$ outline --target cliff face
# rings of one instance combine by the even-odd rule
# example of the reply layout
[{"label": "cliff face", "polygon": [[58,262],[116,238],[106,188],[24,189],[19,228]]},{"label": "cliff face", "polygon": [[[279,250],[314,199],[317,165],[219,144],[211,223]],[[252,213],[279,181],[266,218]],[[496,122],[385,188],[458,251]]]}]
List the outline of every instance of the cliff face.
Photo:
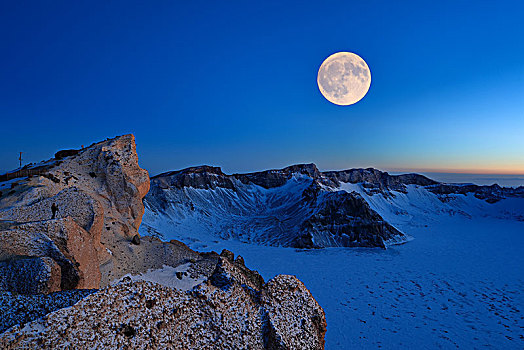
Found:
[{"label": "cliff face", "polygon": [[[236,260],[231,252],[215,253],[197,253],[178,241],[163,242],[153,237],[139,237],[138,231],[144,212],[143,198],[147,194],[150,184],[147,172],[139,167],[133,135],[126,135],[94,144],[84,149],[59,151],[51,160],[27,167],[14,173],[2,175],[0,187],[0,310],[4,316],[0,323],[0,348],[56,348],[71,345],[95,348],[147,347],[152,348],[228,348],[323,349],[326,322],[323,310],[302,283],[292,276],[278,276],[266,283],[258,273],[247,268],[239,256]],[[178,181],[191,181],[182,177]]]},{"label": "cliff face", "polygon": [[[440,183],[419,174],[392,175],[374,168],[320,172],[314,164],[299,164],[280,169],[244,174],[224,174],[220,168],[208,166],[194,167],[153,176],[151,180],[151,190],[145,198],[146,212],[141,232],[162,237],[163,233],[191,232],[192,236],[213,237],[226,240],[232,239],[259,244],[303,248],[338,247],[385,247],[389,245],[405,243],[411,239],[397,228],[384,213],[395,212],[404,212],[417,203],[408,201],[411,192],[420,190],[428,198],[434,198],[439,202],[427,208],[439,208],[439,204],[450,202],[451,208],[445,209],[460,212],[465,208],[452,208],[456,200],[471,194],[485,204],[492,203],[511,197],[524,197],[524,188],[502,188],[498,186],[484,186]],[[174,234],[170,237],[180,237]]]},{"label": "cliff face", "polygon": [[[0,198],[0,220],[10,223],[7,230],[0,231],[0,259],[5,261],[29,257],[38,259],[48,257],[60,266],[60,276],[49,276],[49,278],[61,280],[60,289],[95,288],[106,285],[113,278],[119,276],[120,263],[133,236],[137,235],[144,210],[142,199],[149,190],[148,172],[139,167],[133,135],[126,135],[94,144],[84,149],[65,154],[58,152],[54,159],[25,169],[28,175],[10,180],[8,190]],[[13,274],[17,269],[10,266],[3,273]],[[16,291],[16,281],[11,278],[9,283]],[[24,176],[24,169],[18,173]]]},{"label": "cliff face", "polygon": [[144,198],[147,209],[143,230],[151,234],[166,229],[166,225],[171,225],[170,229],[180,231],[196,231],[226,239],[233,238],[254,243],[301,248],[312,248],[336,246],[357,247],[384,247],[391,242],[403,242],[407,240],[405,235],[387,222],[357,193],[338,191],[336,187],[342,180],[372,178],[380,181],[381,186],[405,186],[398,180],[394,181],[377,171],[373,174],[327,174],[320,172],[314,164],[300,164],[277,170],[270,170],[256,173],[225,175],[220,168],[206,166],[189,168],[156,176],[151,179],[151,192]]}]

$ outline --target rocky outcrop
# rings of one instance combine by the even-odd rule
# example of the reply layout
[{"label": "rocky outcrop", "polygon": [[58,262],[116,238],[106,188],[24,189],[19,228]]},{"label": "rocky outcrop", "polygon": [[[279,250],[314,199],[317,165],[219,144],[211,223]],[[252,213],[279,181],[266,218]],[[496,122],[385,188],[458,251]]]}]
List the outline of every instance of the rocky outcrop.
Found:
[{"label": "rocky outcrop", "polygon": [[[271,349],[313,349],[324,348],[324,338],[327,328],[325,317],[324,313],[315,300],[310,297],[309,292],[302,282],[293,276],[285,275],[278,275],[267,283],[262,290],[261,295],[262,304],[264,309],[267,313],[268,329],[267,338],[268,336],[267,347]],[[303,335],[308,333],[308,338]]]},{"label": "rocky outcrop", "polygon": [[318,184],[313,183],[305,193],[309,201],[314,203],[312,213],[303,223],[301,227],[301,241],[299,246],[314,247],[315,237],[325,236],[327,240],[331,237],[339,242],[341,246],[354,247],[362,246],[387,248],[385,242],[404,236],[401,232],[384,220],[378,213],[373,210],[362,196],[354,192],[350,193],[342,191],[332,192],[323,192]]},{"label": "rocky outcrop", "polygon": [[189,290],[176,289],[149,282],[137,282],[127,277],[117,284],[90,295],[70,308],[59,310],[23,326],[16,326],[0,335],[0,348],[34,348],[51,349],[73,344],[78,347],[101,348],[157,348],[236,349],[240,348],[259,349],[323,349],[326,324],[324,312],[302,283],[293,276],[280,275],[265,283],[259,275],[245,268],[239,259],[232,261],[233,255],[220,256],[212,253],[199,255],[199,261],[195,261],[193,272],[208,274],[206,281]]},{"label": "rocky outcrop", "polygon": [[78,288],[97,288],[107,285],[111,279],[127,273],[121,262],[130,260],[133,253],[128,247],[133,237],[137,235],[144,210],[142,199],[149,190],[149,179],[147,171],[139,167],[133,135],[126,135],[94,144],[84,149],[57,152],[55,159],[25,168],[29,176],[17,178],[9,181],[10,194],[0,198],[0,221],[16,223],[0,233],[5,239],[0,240],[0,261],[8,262],[13,259],[29,257],[50,258],[60,266],[60,288],[64,290]]},{"label": "rocky outcrop", "polygon": [[[133,136],[128,135],[94,144],[84,149],[57,152],[55,159],[25,168],[26,177],[9,178],[13,174],[5,175],[8,181],[0,184],[0,189],[9,188],[9,194],[0,198],[0,309],[5,315],[0,324],[0,348],[61,348],[69,346],[95,348],[224,348],[323,349],[326,326],[324,312],[303,284],[292,276],[278,276],[266,284],[260,275],[246,267],[243,258],[225,250],[220,254],[195,252],[179,241],[164,242],[154,237],[141,237],[138,233],[144,211],[142,200],[150,186],[147,172],[139,167]],[[217,167],[173,173],[164,186],[183,186],[190,184],[211,190],[235,185],[242,182],[235,178],[227,178]],[[217,186],[217,177],[225,180]]]},{"label": "rocky outcrop", "polygon": [[61,268],[56,261],[49,257],[41,257],[35,258],[28,257],[20,259],[12,259],[0,262],[0,290],[5,291],[7,290],[15,293],[24,294],[34,294],[54,292],[60,290],[62,281],[61,277]]},{"label": "rocky outcrop", "polygon": [[[57,288],[50,288],[49,291],[64,290],[79,288],[99,288],[101,276],[96,249],[91,236],[70,217],[65,218],[41,221],[35,221],[23,224],[19,224],[6,231],[0,231],[0,237],[2,248],[0,252],[0,259],[8,264],[13,261],[22,261],[29,257],[49,258],[60,266],[56,276],[49,276],[50,279],[57,278],[60,282]],[[31,283],[25,273],[16,274],[18,282],[12,279],[10,285],[18,285],[26,287]],[[7,288],[3,290],[16,291],[16,288]]]}]

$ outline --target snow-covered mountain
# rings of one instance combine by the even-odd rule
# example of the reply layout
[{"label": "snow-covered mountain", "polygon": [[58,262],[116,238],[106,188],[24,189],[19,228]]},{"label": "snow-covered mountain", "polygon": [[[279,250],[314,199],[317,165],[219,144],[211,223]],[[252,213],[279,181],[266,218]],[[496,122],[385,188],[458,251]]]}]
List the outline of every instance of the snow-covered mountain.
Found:
[{"label": "snow-covered mountain", "polygon": [[408,242],[412,238],[399,230],[406,225],[426,225],[425,220],[437,220],[440,215],[463,215],[467,217],[490,215],[524,220],[520,212],[511,210],[505,203],[513,198],[524,198],[524,186],[516,189],[494,186],[479,186],[472,184],[450,184],[440,183],[418,174],[393,175],[374,169],[353,169],[341,171],[320,172],[314,164],[302,164],[288,167],[283,169],[244,174],[225,175],[220,168],[207,166],[194,167],[158,175],[151,179],[151,189],[144,201],[146,209],[141,230],[142,234],[163,236],[175,232],[191,241],[201,236],[206,241],[231,239],[265,245],[306,248],[317,247],[382,247]]}]

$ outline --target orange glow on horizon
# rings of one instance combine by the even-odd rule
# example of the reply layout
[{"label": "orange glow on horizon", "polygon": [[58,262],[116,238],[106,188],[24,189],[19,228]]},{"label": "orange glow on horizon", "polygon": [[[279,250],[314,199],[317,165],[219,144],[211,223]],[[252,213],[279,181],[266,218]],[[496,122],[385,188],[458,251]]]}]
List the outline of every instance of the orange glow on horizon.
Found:
[{"label": "orange glow on horizon", "polygon": [[405,172],[428,173],[446,173],[465,174],[500,175],[524,175],[524,168],[519,169],[505,168],[495,168],[497,169],[489,168],[490,169],[484,168],[477,169],[473,168],[433,168],[417,168],[419,167],[408,168],[406,167],[400,168],[390,167],[391,171],[398,172]]}]

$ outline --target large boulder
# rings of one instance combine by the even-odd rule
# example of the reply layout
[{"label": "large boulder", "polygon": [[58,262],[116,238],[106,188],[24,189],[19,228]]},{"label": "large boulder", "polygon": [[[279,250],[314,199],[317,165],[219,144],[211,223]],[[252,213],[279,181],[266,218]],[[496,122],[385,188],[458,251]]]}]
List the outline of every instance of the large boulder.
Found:
[{"label": "large boulder", "polygon": [[[267,313],[269,326],[268,335],[269,341],[268,348],[273,349],[318,349],[324,347],[324,338],[327,328],[325,315],[323,310],[312,296],[303,283],[294,276],[286,275],[278,275],[267,283],[262,290],[262,304]],[[308,335],[306,338],[304,334]]]},{"label": "large boulder", "polygon": [[[61,154],[54,159],[26,169],[30,176],[9,181],[10,195],[0,197],[0,222],[16,222],[1,234],[11,239],[0,242],[0,262],[23,257],[50,257],[61,267],[61,289],[82,288],[96,288],[107,285],[111,279],[120,277],[128,272],[123,262],[133,261],[134,252],[128,246],[133,237],[137,235],[144,211],[142,199],[149,190],[149,179],[147,171],[139,167],[134,135],[126,135],[94,144],[78,151]],[[58,208],[54,214],[52,208]]]},{"label": "large boulder", "polygon": [[[59,270],[52,270],[52,279],[59,280],[59,289],[54,288],[53,283],[48,290],[38,289],[38,293],[45,292],[52,292],[60,289],[65,290],[77,288],[98,288],[101,278],[97,253],[91,236],[71,218],[67,218],[32,222],[13,226],[10,230],[0,231],[0,260],[7,263],[0,265],[0,269],[10,269],[10,262],[26,260],[27,257],[50,258],[59,266]],[[6,285],[11,288],[1,288],[4,290],[17,291],[26,289],[23,286],[14,286],[12,282]],[[25,282],[22,275],[18,282],[23,285]],[[6,276],[7,272],[2,275]]]},{"label": "large boulder", "polygon": [[0,262],[0,290],[8,290],[15,293],[24,294],[36,294],[53,292],[61,289],[61,268],[51,257],[38,257],[36,258],[28,258],[16,259]]},{"label": "large boulder", "polygon": [[[96,247],[93,241],[93,237],[70,217],[65,218],[17,225],[17,228],[29,232],[45,232],[62,254],[65,259],[72,267],[78,276],[78,282],[74,285],[73,281],[62,281],[63,289],[91,289],[99,287],[101,277]],[[62,271],[67,270],[62,267]]]},{"label": "large boulder", "polygon": [[324,312],[303,284],[293,276],[277,276],[266,284],[260,276],[254,272],[248,273],[242,262],[211,253],[201,254],[190,273],[210,273],[206,281],[189,290],[170,288],[159,284],[125,278],[121,282],[90,295],[70,308],[59,310],[25,325],[15,326],[0,335],[0,348],[29,348],[54,349],[73,344],[77,347],[104,349],[124,348],[179,349],[323,349],[326,326]]}]

